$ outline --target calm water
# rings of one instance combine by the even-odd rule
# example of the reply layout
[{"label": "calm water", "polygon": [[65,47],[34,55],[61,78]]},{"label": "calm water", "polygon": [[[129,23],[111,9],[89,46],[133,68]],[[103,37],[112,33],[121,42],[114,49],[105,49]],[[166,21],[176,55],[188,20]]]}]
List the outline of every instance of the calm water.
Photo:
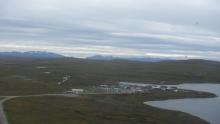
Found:
[{"label": "calm water", "polygon": [[187,89],[201,91],[205,91],[213,93],[214,93],[219,96],[215,98],[209,98],[183,99],[171,100],[157,101],[153,101],[145,102],[145,104],[160,108],[172,110],[176,110],[186,112],[201,118],[206,120],[212,124],[220,124],[220,84],[182,84],[180,85],[174,85],[178,87],[178,88]]}]

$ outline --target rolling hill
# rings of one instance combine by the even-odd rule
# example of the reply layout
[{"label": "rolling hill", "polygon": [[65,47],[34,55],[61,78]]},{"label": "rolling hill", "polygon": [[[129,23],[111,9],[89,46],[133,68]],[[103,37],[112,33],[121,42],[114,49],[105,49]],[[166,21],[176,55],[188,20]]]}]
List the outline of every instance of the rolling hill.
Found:
[{"label": "rolling hill", "polygon": [[[174,61],[152,62],[141,62],[121,60],[101,61],[84,59],[70,58],[34,58],[4,57],[0,57],[0,94],[14,94],[31,93],[29,94],[38,93],[43,93],[63,91],[67,90],[71,88],[90,87],[95,85],[104,84],[114,84],[120,81],[142,82],[149,83],[163,83],[167,84],[190,83],[220,83],[220,62],[203,60],[184,60]],[[71,78],[62,85],[58,85],[58,82],[62,80],[64,76],[69,76],[70,74]]]}]

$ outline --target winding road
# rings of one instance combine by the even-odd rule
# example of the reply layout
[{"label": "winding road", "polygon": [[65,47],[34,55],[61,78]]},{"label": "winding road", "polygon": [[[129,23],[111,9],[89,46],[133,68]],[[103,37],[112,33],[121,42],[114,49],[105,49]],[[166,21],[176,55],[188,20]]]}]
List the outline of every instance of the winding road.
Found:
[{"label": "winding road", "polygon": [[0,100],[0,124],[9,124],[7,118],[5,114],[3,105],[4,103],[5,102],[12,99],[20,97],[29,97],[44,96],[58,96],[71,97],[75,97],[79,95],[76,94],[41,94],[37,95],[31,95],[17,96],[0,96],[1,97],[2,97],[4,98]]}]

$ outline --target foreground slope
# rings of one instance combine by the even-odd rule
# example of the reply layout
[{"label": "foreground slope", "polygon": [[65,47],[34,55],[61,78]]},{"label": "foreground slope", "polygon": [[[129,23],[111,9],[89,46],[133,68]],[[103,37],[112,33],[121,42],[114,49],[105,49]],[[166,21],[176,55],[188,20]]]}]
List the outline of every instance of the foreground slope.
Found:
[{"label": "foreground slope", "polygon": [[207,122],[201,119],[182,112],[163,110],[151,107],[143,104],[144,101],[164,99],[184,98],[193,97],[210,97],[214,94],[191,92],[176,93],[170,92],[156,92],[152,93],[139,95],[100,95],[86,95],[70,98],[72,97],[60,97],[56,96],[52,97],[47,96],[43,97],[28,97],[18,98],[12,99],[4,103],[5,110],[10,124],[147,124],[145,123],[154,124],[208,124]]}]

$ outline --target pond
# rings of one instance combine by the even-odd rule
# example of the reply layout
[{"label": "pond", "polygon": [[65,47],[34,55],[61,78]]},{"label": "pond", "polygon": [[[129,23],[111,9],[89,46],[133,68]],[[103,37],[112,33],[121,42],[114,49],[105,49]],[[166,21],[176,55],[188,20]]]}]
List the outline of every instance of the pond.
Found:
[{"label": "pond", "polygon": [[183,84],[179,85],[173,85],[175,86],[182,89],[186,89],[200,91],[204,91],[214,93],[219,97],[211,98],[199,98],[181,99],[170,100],[156,101],[151,101],[145,102],[145,104],[156,107],[171,110],[175,110],[185,112],[194,115],[203,119],[206,120],[212,124],[220,124],[220,96],[220,84]]}]

